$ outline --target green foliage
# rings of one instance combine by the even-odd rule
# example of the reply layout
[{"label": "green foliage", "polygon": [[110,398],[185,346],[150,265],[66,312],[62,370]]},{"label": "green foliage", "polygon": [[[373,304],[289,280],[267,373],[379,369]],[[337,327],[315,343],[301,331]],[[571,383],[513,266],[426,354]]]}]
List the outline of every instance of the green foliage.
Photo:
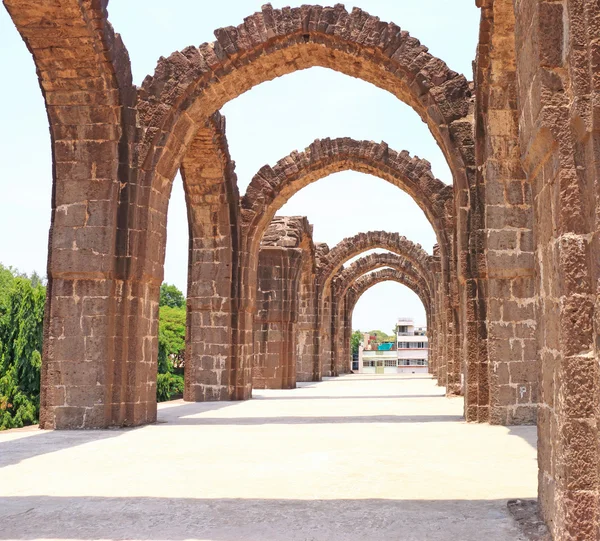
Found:
[{"label": "green foliage", "polygon": [[[185,308],[172,308],[168,306],[159,307],[159,351],[162,349],[162,358],[171,358],[177,364],[183,362],[185,347],[186,317],[186,312]],[[159,353],[159,366],[161,361],[160,360],[161,354]]]},{"label": "green foliage", "polygon": [[363,333],[359,330],[357,330],[352,333],[350,341],[351,349],[352,354],[354,355],[358,353],[360,343],[362,342],[363,338]]},{"label": "green foliage", "polygon": [[14,270],[0,265],[0,429],[21,427],[27,424],[37,423],[39,409],[40,377],[44,311],[45,301],[45,288],[41,283],[39,276],[35,275],[35,286],[27,276],[20,275]]},{"label": "green foliage", "polygon": [[186,318],[186,312],[185,307],[173,307],[165,305],[159,308],[159,334],[157,392],[157,398],[158,402],[172,399],[183,394],[183,372],[185,348]]},{"label": "green foliage", "polygon": [[376,342],[378,343],[391,342],[395,342],[396,338],[395,334],[393,335],[388,335],[385,333],[379,330],[373,330],[369,332],[370,335],[374,335],[376,338]]},{"label": "green foliage", "polygon": [[186,301],[185,297],[181,291],[174,285],[163,283],[160,289],[160,294],[159,307],[167,306],[173,308],[181,308],[185,306]]},{"label": "green foliage", "polygon": [[184,386],[184,379],[182,375],[169,372],[165,373],[159,373],[157,376],[157,401],[160,402],[171,400],[174,398],[183,394]]}]

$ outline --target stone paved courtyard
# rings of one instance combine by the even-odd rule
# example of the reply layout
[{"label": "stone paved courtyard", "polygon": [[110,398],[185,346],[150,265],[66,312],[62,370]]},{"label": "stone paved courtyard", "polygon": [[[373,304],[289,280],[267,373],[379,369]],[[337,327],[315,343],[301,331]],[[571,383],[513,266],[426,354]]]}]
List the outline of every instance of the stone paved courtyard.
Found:
[{"label": "stone paved courtyard", "polygon": [[131,430],[60,432],[41,431],[34,428],[0,433],[0,539],[195,539],[216,541],[435,540],[512,541],[521,539],[506,509],[507,499],[537,496],[536,427],[504,427],[462,422],[462,398],[446,399],[428,376],[382,376],[350,375],[285,391],[254,391],[254,400],[243,402],[199,403],[170,402],[159,406],[159,423]]}]

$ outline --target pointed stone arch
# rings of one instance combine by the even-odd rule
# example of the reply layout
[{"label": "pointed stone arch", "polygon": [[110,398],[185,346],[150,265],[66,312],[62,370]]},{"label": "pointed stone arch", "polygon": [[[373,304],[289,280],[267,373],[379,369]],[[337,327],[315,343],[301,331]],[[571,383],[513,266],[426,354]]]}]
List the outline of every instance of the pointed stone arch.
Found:
[{"label": "pointed stone arch", "polygon": [[435,316],[437,312],[435,293],[436,289],[433,276],[429,271],[421,268],[401,255],[388,253],[376,253],[367,255],[355,261],[347,268],[340,271],[333,280],[333,291],[334,307],[332,316],[333,320],[332,324],[335,344],[334,352],[335,373],[343,373],[347,371],[350,357],[349,346],[349,334],[351,334],[351,326],[352,312],[349,305],[347,293],[350,287],[364,276],[372,271],[382,268],[391,268],[411,277],[426,297],[426,302],[422,301],[426,311],[428,332],[431,340],[432,333],[435,327]]},{"label": "pointed stone arch", "polygon": [[[321,363],[323,375],[335,375],[338,362],[335,351],[338,341],[337,330],[333,323],[339,301],[331,287],[331,283],[346,261],[369,250],[378,248],[388,250],[405,258],[421,270],[421,274],[432,276],[433,267],[439,264],[439,258],[435,261],[417,244],[413,243],[400,234],[381,231],[375,231],[359,234],[344,239],[336,246],[320,257],[318,270],[320,335],[321,343]],[[443,284],[440,273],[435,281],[431,280],[431,295],[435,294],[439,299],[440,313],[439,321],[447,338],[444,354],[437,357],[444,359],[442,374],[438,384],[446,386],[449,394],[460,394],[460,364],[454,361],[458,356],[453,345],[459,343],[459,331],[453,318],[454,312],[444,288],[435,288],[435,284]]]},{"label": "pointed stone arch", "polygon": [[418,295],[425,307],[428,303],[428,297],[426,291],[424,291],[419,283],[410,275],[392,268],[384,268],[384,269],[368,274],[358,279],[348,290],[349,308],[351,312],[354,308],[358,300],[367,290],[380,283],[387,281],[394,281],[409,288]]},{"label": "pointed stone arch", "polygon": [[445,253],[450,251],[449,243],[453,235],[454,223],[453,187],[443,183],[433,175],[428,161],[412,156],[406,151],[398,152],[389,148],[385,142],[359,141],[348,138],[316,140],[302,152],[295,151],[272,166],[266,165],[254,176],[241,202],[243,222],[249,236],[258,238],[278,210],[295,194],[303,188],[333,173],[350,170],[376,176],[398,187],[408,194],[422,210],[434,229],[438,242],[442,244]]},{"label": "pointed stone arch", "polygon": [[373,231],[362,233],[343,239],[323,257],[319,265],[318,275],[321,291],[329,286],[334,276],[341,268],[345,262],[362,253],[374,249],[384,249],[403,256],[424,269],[430,264],[430,257],[420,245],[414,243],[398,233],[382,231]]}]

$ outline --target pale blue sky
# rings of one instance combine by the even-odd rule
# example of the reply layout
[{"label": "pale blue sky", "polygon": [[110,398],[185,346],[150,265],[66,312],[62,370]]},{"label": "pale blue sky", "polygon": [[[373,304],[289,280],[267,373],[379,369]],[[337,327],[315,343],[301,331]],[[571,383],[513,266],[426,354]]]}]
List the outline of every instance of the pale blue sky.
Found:
[{"label": "pale blue sky", "polygon": [[[384,91],[369,84],[326,69],[312,68],[260,85],[226,105],[221,112],[227,117],[227,133],[231,155],[235,161],[241,194],[262,164],[272,164],[296,149],[303,149],[317,138],[345,136],[387,142],[394,150],[404,149],[431,162],[434,174],[445,182],[451,183],[448,167],[431,134],[413,110]],[[32,59],[4,8],[0,8],[0,73],[4,74],[0,90],[0,184],[0,262],[28,272],[36,270],[45,275],[51,192],[51,154],[47,119]],[[326,178],[302,190],[281,209],[280,214],[306,215],[314,226],[314,240],[334,245],[344,237],[368,230],[398,231],[431,252],[436,236],[421,211],[405,193],[377,178],[345,171]],[[109,18],[129,50],[136,85],[153,70],[159,57],[191,45],[214,40],[213,29],[241,23],[244,17],[260,9],[262,1],[230,0],[215,2],[187,0],[112,0],[109,5]],[[362,0],[358,6],[385,21],[393,21],[429,47],[431,53],[443,59],[453,69],[471,79],[478,33],[479,13],[473,0]],[[353,318],[353,328],[391,330],[398,315],[410,315],[424,322],[424,310],[416,295],[396,283],[384,283],[374,287],[359,300]],[[185,291],[187,264],[187,226],[182,186],[178,178],[174,188],[169,211],[167,254],[164,279]],[[290,2],[272,2],[274,7],[283,7]]]}]

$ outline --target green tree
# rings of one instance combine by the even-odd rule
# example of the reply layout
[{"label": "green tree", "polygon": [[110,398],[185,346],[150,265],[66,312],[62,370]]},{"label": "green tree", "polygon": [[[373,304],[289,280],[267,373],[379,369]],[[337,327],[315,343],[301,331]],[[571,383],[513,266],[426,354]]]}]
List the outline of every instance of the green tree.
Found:
[{"label": "green tree", "polygon": [[183,374],[185,346],[186,320],[186,312],[185,307],[173,307],[167,305],[159,307],[159,335],[157,389],[157,401],[170,400],[175,397],[182,394],[184,385]]},{"label": "green tree", "polygon": [[358,353],[360,343],[362,342],[363,338],[363,333],[359,330],[357,330],[352,333],[350,341],[352,355],[354,355]]},{"label": "green tree", "polygon": [[160,294],[159,307],[168,306],[172,308],[181,308],[185,306],[186,301],[185,297],[181,291],[174,285],[163,283],[160,289]]},{"label": "green tree", "polygon": [[183,362],[185,347],[186,319],[186,312],[185,308],[173,308],[169,306],[163,306],[159,308],[159,349],[163,350],[163,355],[173,360],[175,364],[179,364]]},{"label": "green tree", "polygon": [[39,282],[33,287],[31,280],[18,275],[16,271],[0,266],[0,429],[19,427],[37,422],[39,410],[40,377],[45,297],[45,289]]},{"label": "green tree", "polygon": [[369,332],[370,335],[374,335],[376,338],[377,343],[392,342],[394,342],[396,339],[395,335],[390,336],[383,332],[379,330],[373,330]]}]

